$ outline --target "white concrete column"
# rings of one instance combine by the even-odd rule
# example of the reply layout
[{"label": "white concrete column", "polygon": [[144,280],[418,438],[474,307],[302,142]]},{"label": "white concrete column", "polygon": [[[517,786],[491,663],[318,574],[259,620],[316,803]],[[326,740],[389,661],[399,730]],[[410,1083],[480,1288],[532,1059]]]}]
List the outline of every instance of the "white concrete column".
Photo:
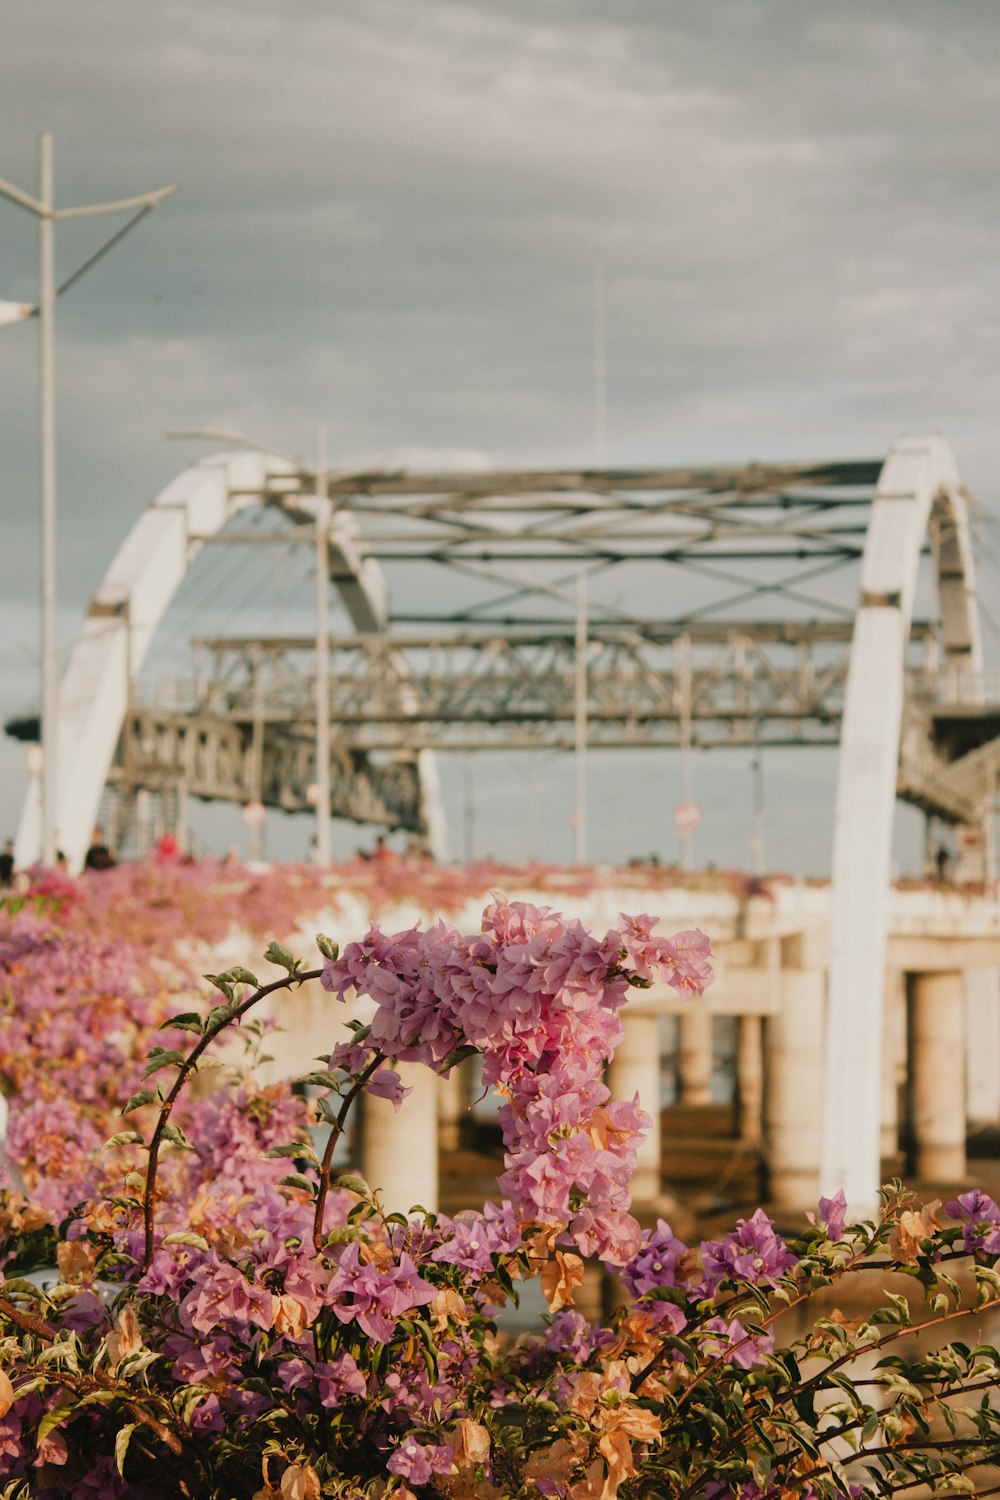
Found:
[{"label": "white concrete column", "polygon": [[399,1064],[397,1069],[405,1085],[413,1089],[397,1114],[389,1101],[364,1093],[361,1103],[361,1172],[371,1189],[380,1190],[386,1210],[406,1213],[414,1204],[436,1212],[438,1201],[438,1077],[429,1069],[419,1064]]},{"label": "white concrete column", "polygon": [[822,1138],[822,1051],[825,975],[821,969],[783,969],[781,977],[781,1009],[767,1020],[765,1041],[764,1137],[770,1199],[777,1205],[796,1208],[811,1207],[818,1201]]},{"label": "white concrete column", "polygon": [[997,1125],[1000,1121],[1000,970],[993,968],[965,969],[967,1056],[967,1113],[969,1122],[974,1126]]},{"label": "white concrete column", "polygon": [[712,1016],[703,1000],[692,998],[680,1018],[679,1039],[679,1102],[686,1105],[703,1105],[711,1102],[711,1086],[713,1062],[712,1043]]},{"label": "white concrete column", "polygon": [[738,1019],[736,1063],[737,1107],[737,1128],[739,1141],[747,1145],[758,1145],[762,1139],[763,1032],[762,1018],[758,1015],[740,1015]]},{"label": "white concrete column", "polygon": [[652,1120],[651,1130],[638,1147],[636,1168],[631,1187],[634,1204],[653,1203],[660,1197],[661,1165],[660,1089],[660,1051],[659,1020],[656,1016],[626,1011],[624,1017],[625,1035],[616,1050],[608,1071],[607,1082],[614,1100],[631,1100],[638,1094],[640,1104]]},{"label": "white concrete column", "polygon": [[443,1150],[454,1151],[461,1145],[462,1123],[468,1115],[472,1097],[472,1076],[469,1061],[452,1068],[448,1077],[439,1079],[438,1112],[440,1145]]},{"label": "white concrete column", "polygon": [[963,977],[960,972],[914,974],[911,987],[911,1100],[914,1147],[914,1168],[918,1177],[934,1182],[951,1183],[963,1177],[966,1169],[965,1046],[965,999]]},{"label": "white concrete column", "polygon": [[882,1060],[882,1089],[880,1151],[882,1158],[893,1157],[899,1149],[899,1090],[901,1066],[905,1073],[906,1041],[906,977],[903,971],[893,968],[886,971],[884,1002],[884,1026]]}]

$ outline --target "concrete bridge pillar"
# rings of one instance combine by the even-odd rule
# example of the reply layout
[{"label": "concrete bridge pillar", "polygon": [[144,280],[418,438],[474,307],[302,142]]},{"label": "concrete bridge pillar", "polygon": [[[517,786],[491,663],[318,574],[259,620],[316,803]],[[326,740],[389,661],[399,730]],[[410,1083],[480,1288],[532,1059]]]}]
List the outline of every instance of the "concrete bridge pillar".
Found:
[{"label": "concrete bridge pillar", "polygon": [[996,1126],[1000,1121],[1000,970],[993,968],[971,968],[965,970],[967,1057],[967,1116],[972,1126]]},{"label": "concrete bridge pillar", "polygon": [[783,968],[781,975],[781,1004],[778,1012],[767,1018],[765,1044],[764,1132],[769,1198],[779,1206],[799,1209],[814,1206],[818,1200],[822,1142],[823,1032],[825,972],[818,968]]},{"label": "concrete bridge pillar", "polygon": [[429,1211],[436,1211],[438,1204],[438,1077],[422,1065],[401,1063],[396,1066],[404,1084],[413,1089],[397,1113],[389,1101],[364,1093],[361,1100],[360,1133],[360,1171],[371,1188],[380,1190],[385,1210],[405,1212],[417,1204]]},{"label": "concrete bridge pillar", "polygon": [[439,1137],[441,1149],[451,1151],[457,1150],[461,1144],[463,1121],[468,1117],[472,1099],[473,1078],[470,1060],[451,1068],[449,1077],[440,1079],[438,1101]]},{"label": "concrete bridge pillar", "polygon": [[624,1018],[625,1033],[609,1067],[607,1082],[614,1100],[632,1100],[638,1093],[640,1104],[652,1120],[651,1130],[638,1147],[636,1171],[632,1181],[632,1194],[634,1205],[655,1204],[661,1194],[660,1050],[659,1020],[656,1016],[628,1011]]},{"label": "concrete bridge pillar", "polygon": [[763,1028],[761,1016],[755,1014],[738,1016],[736,1063],[736,1088],[737,1132],[739,1140],[746,1145],[758,1145],[762,1137],[763,1051]]},{"label": "concrete bridge pillar", "polygon": [[911,1118],[914,1154],[913,1168],[918,1176],[933,1182],[952,1183],[964,1176],[966,1168],[965,1048],[965,996],[962,972],[937,972],[911,975],[910,990],[910,1080]]},{"label": "concrete bridge pillar", "polygon": [[686,1105],[703,1105],[711,1102],[711,1086],[713,1066],[712,1035],[712,1017],[703,1000],[692,998],[680,1017],[679,1036],[679,1102]]},{"label": "concrete bridge pillar", "polygon": [[891,968],[886,971],[884,1003],[884,1024],[882,1062],[882,1087],[880,1153],[883,1159],[895,1156],[899,1148],[899,1096],[900,1084],[906,1077],[906,975],[901,969]]}]

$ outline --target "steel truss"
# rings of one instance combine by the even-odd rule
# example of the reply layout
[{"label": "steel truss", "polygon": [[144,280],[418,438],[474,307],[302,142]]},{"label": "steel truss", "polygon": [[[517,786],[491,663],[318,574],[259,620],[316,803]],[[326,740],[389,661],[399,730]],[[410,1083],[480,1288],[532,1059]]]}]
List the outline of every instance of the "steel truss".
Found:
[{"label": "steel truss", "polygon": [[[611,471],[531,471],[448,474],[357,473],[328,476],[330,573],[355,631],[330,641],[333,813],[427,834],[435,785],[427,756],[433,750],[597,747],[834,746],[839,740],[857,607],[895,604],[858,594],[858,575],[882,460]],[[119,747],[92,755],[87,796],[97,792],[97,759],[127,800],[143,788],[180,787],[194,795],[305,810],[316,775],[314,642],[298,638],[243,637],[199,642],[196,676],[185,683],[161,684],[153,702],[141,702],[133,679],[115,686],[116,662],[142,660],[132,619],[148,613],[153,571],[132,558],[145,548],[167,553],[176,578],[204,545],[315,545],[317,476],[307,467],[268,455],[236,454],[195,464],[159,497],[136,528],[153,539],[123,546],[134,580],[123,594],[117,561],[91,609],[81,682],[101,668],[102,691],[121,702]],[[983,732],[942,719],[934,650],[937,627],[925,623],[910,630],[899,791],[930,812],[960,823],[975,821],[983,787]],[[934,504],[927,534],[942,597],[963,568],[951,507]],[[942,672],[964,661],[961,630],[944,631]],[[153,608],[162,613],[170,594],[160,589]],[[111,622],[124,644],[108,645]],[[579,600],[586,590],[582,639]]]}]

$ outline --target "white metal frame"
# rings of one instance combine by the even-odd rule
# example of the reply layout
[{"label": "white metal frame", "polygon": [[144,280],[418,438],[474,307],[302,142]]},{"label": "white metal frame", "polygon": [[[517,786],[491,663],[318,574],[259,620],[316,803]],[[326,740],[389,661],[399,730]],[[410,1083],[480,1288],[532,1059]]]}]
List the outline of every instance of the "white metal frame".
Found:
[{"label": "white metal frame", "polygon": [[[258,505],[270,479],[286,480],[298,470],[286,459],[264,451],[215,454],[187,468],[163,490],[136,522],[110,566],[91,605],[59,688],[58,717],[60,742],[73,750],[60,761],[56,795],[58,843],[72,871],[81,867],[128,705],[130,685],[138,674],[155,631],[203,541],[216,534],[239,511]],[[356,521],[340,512],[331,522],[328,553],[331,571],[356,631],[383,629],[389,603],[384,576],[376,560],[364,556]],[[17,866],[29,867],[41,854],[41,788],[37,775],[30,784],[15,842]],[[420,752],[418,769],[433,851],[443,853],[445,825],[433,753]],[[312,502],[309,496],[295,495],[295,510],[308,511]]]},{"label": "white metal frame", "polygon": [[983,666],[967,510],[952,449],[942,437],[901,441],[892,448],[879,478],[864,549],[861,586],[848,671],[838,772],[832,875],[829,976],[826,1027],[822,1186],[826,1194],[843,1188],[851,1208],[867,1214],[876,1208],[880,1176],[880,1104],[883,1010],[892,830],[903,706],[904,664],[920,558],[928,530],[932,528],[945,658],[976,674]]}]

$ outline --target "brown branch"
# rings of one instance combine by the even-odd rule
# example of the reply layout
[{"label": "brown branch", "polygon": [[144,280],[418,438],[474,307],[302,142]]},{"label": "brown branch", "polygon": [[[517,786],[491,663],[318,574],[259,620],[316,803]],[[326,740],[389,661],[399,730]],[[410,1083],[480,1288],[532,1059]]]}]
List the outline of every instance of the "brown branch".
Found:
[{"label": "brown branch", "polygon": [[174,1104],[188,1077],[211,1042],[232,1023],[239,1020],[264,997],[276,991],[319,978],[323,971],[317,969],[288,974],[256,990],[207,1029],[178,1069],[177,1076],[161,1107],[157,1123],[148,1146],[149,1155],[143,1200],[144,1252],[141,1269],[143,1273],[149,1269],[154,1253],[155,1212],[154,1195],[159,1153],[164,1131]]},{"label": "brown branch", "polygon": [[[179,1436],[144,1408],[140,1400],[119,1383],[96,1371],[86,1375],[68,1371],[59,1371],[57,1383],[78,1392],[89,1387],[113,1392],[139,1421],[152,1430],[176,1457],[181,1455],[183,1447]],[[7,1299],[0,1296],[0,1316],[51,1345],[57,1341],[59,1330],[41,1319],[23,1312]]]},{"label": "brown branch", "polygon": [[343,1102],[331,1129],[320,1167],[313,1231],[313,1245],[318,1254],[322,1248],[322,1226],[330,1183],[333,1153],[345,1127],[348,1112],[360,1092],[385,1059],[382,1053],[376,1052],[372,1060],[355,1081]]}]

